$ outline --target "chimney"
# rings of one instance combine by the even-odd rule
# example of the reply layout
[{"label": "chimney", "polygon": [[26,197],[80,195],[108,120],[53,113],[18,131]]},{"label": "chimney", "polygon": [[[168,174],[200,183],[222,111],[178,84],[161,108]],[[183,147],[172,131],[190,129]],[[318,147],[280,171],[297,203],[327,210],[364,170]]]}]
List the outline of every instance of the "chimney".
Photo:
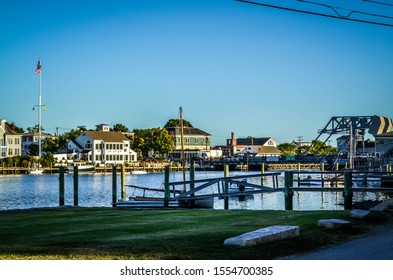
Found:
[{"label": "chimney", "polygon": [[234,132],[231,132],[231,146],[236,146],[237,144],[237,142],[234,135]]}]

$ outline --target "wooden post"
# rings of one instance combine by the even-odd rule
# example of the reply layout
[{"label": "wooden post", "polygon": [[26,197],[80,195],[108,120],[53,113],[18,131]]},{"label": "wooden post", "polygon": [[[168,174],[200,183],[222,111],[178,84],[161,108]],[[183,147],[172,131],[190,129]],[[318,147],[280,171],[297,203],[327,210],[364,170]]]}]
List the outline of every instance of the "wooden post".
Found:
[{"label": "wooden post", "polygon": [[59,169],[59,206],[64,206],[64,191],[65,187],[64,180],[64,168],[62,165]]},{"label": "wooden post", "polygon": [[285,184],[284,188],[285,206],[285,210],[293,210],[293,190],[291,189],[293,186],[293,172],[291,171],[285,171]]},{"label": "wooden post", "polygon": [[325,168],[324,163],[321,163],[321,182],[323,188],[324,186],[324,174]]},{"label": "wooden post", "polygon": [[[224,194],[226,195],[224,199],[224,210],[228,210],[229,208],[229,197],[227,196],[229,187],[227,182],[225,182],[224,185]],[[228,165],[224,165],[224,177],[229,177],[229,167]]]},{"label": "wooden post", "polygon": [[164,195],[164,207],[168,207],[169,206],[169,202],[170,192],[169,181],[170,167],[168,164],[164,169],[165,174],[164,183],[165,190]]},{"label": "wooden post", "polygon": [[261,179],[261,186],[264,186],[264,176],[263,176],[265,172],[265,163],[262,163],[261,168],[261,176],[262,174]]},{"label": "wooden post", "polygon": [[117,170],[116,165],[113,165],[112,168],[112,206],[115,207],[116,207],[117,197]]},{"label": "wooden post", "polygon": [[121,190],[122,194],[121,196],[123,201],[126,201],[127,198],[126,197],[125,179],[125,165],[123,164],[121,168]]},{"label": "wooden post", "polygon": [[78,166],[73,166],[73,174],[74,190],[74,206],[78,206],[78,182],[79,176],[78,171]]},{"label": "wooden post", "polygon": [[350,171],[344,173],[344,194],[343,192],[344,198],[344,209],[347,210],[351,210],[352,208],[352,200],[353,194],[351,189],[352,187],[352,172]]},{"label": "wooden post", "polygon": [[[190,182],[191,180],[190,186],[190,190],[194,190],[195,186],[195,183],[193,182],[195,179],[195,167],[193,163],[190,167]],[[191,206],[192,209],[195,205],[195,200],[191,200],[190,206]],[[191,194],[190,197],[194,197],[195,195],[196,194]]]}]

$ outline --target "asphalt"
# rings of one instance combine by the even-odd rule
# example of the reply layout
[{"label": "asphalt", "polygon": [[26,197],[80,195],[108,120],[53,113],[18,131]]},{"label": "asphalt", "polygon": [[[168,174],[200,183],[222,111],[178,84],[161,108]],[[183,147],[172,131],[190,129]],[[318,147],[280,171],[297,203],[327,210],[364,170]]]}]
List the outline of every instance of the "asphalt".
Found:
[{"label": "asphalt", "polygon": [[282,258],[286,260],[393,260],[393,215],[391,215],[389,221],[383,224],[373,227],[368,234],[351,240],[341,244],[328,247],[315,251]]}]

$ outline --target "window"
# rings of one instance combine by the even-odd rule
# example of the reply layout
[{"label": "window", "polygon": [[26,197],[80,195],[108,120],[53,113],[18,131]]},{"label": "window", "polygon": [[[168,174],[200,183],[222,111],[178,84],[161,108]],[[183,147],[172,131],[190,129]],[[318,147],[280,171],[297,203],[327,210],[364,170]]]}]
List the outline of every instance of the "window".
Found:
[{"label": "window", "polygon": [[[199,143],[199,139],[197,137],[195,140],[195,144],[198,144]],[[202,141],[203,141],[203,140],[202,139]]]},{"label": "window", "polygon": [[87,141],[85,145],[86,150],[87,149],[91,149],[92,147],[92,143],[91,145],[90,141]]},{"label": "window", "polygon": [[188,138],[186,138],[185,141],[186,144],[189,144],[190,143],[190,139]]}]

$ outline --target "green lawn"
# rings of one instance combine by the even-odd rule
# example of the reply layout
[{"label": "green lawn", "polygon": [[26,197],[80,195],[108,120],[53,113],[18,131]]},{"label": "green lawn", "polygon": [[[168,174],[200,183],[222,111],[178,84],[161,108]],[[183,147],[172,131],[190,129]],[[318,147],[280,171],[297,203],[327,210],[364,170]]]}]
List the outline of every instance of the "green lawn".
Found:
[{"label": "green lawn", "polygon": [[[0,259],[166,259],[207,259],[270,259],[307,251],[323,246],[343,241],[353,236],[366,232],[370,226],[365,222],[353,221],[353,226],[347,230],[329,230],[317,227],[317,220],[327,218],[341,218],[350,220],[348,211],[234,211],[212,210],[147,210],[143,211],[105,208],[66,208],[64,209],[52,209],[0,212]],[[251,248],[241,249],[224,247],[223,242],[227,238],[271,225],[300,225],[300,237],[268,243]]]}]

